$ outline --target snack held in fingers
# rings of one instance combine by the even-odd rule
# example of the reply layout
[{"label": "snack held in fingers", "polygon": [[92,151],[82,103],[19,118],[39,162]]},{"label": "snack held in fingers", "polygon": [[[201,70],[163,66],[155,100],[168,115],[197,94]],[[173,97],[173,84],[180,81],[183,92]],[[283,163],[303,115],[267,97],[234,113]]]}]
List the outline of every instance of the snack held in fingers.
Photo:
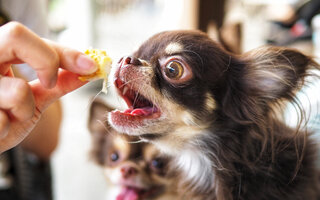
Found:
[{"label": "snack held in fingers", "polygon": [[83,81],[90,81],[100,79],[104,79],[103,87],[102,91],[106,92],[106,87],[108,80],[108,76],[110,73],[111,68],[112,64],[112,59],[107,55],[106,51],[98,49],[87,49],[84,53],[89,56],[96,62],[98,66],[98,70],[92,74],[88,75],[84,75],[79,77],[80,80]]}]

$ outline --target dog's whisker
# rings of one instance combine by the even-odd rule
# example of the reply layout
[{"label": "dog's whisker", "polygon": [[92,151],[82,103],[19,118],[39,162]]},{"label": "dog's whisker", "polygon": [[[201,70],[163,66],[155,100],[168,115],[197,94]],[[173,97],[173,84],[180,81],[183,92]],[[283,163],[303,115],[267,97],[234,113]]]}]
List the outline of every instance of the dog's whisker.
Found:
[{"label": "dog's whisker", "polygon": [[198,57],[201,62],[201,67],[202,65],[201,69],[204,65],[204,62],[202,58],[199,53],[195,52],[197,51],[187,50],[183,49],[183,50],[180,51],[183,52],[188,52],[194,54]]},{"label": "dog's whisker", "polygon": [[107,134],[114,134],[106,124],[108,124],[104,121],[98,120],[96,121],[103,126],[105,131],[106,131]]},{"label": "dog's whisker", "polygon": [[135,82],[143,79],[143,77],[138,77],[140,78],[136,78],[125,82],[122,86],[122,87],[132,83],[133,82]]},{"label": "dog's whisker", "polygon": [[[137,94],[140,94],[141,91],[140,91],[143,86],[141,83],[137,91]],[[133,104],[134,106],[139,97],[139,95],[136,95],[134,101],[133,100]]]},{"label": "dog's whisker", "polygon": [[128,144],[135,144],[140,143],[144,143],[144,141],[140,139],[139,140],[133,141],[128,141]]},{"label": "dog's whisker", "polygon": [[88,103],[86,106],[86,109],[87,111],[90,106],[98,97],[103,91],[101,89]]}]

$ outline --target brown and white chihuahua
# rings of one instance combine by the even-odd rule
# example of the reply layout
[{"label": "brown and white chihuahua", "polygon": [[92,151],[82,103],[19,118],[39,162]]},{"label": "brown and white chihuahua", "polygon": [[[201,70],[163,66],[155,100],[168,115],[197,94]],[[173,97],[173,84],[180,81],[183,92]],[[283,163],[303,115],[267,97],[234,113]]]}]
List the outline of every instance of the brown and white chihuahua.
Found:
[{"label": "brown and white chihuahua", "polygon": [[129,107],[123,111],[116,110],[109,113],[109,123],[119,132],[138,137],[154,144],[163,151],[175,157],[175,166],[180,170],[179,191],[185,194],[186,199],[243,200],[254,200],[287,199],[294,200],[303,199],[314,200],[320,198],[319,173],[316,167],[316,145],[309,137],[310,133],[303,129],[302,123],[298,124],[300,128],[289,128],[281,117],[284,110],[284,102],[291,102],[302,114],[303,112],[295,93],[305,84],[305,77],[309,76],[311,69],[319,69],[319,65],[309,57],[295,50],[279,47],[262,47],[241,55],[235,55],[226,51],[204,33],[196,31],[170,31],[157,34],[149,39],[131,56],[123,57],[119,62],[112,75],[116,90]]},{"label": "brown and white chihuahua", "polygon": [[173,171],[169,169],[171,160],[171,157],[161,154],[157,148],[150,144],[142,142],[136,143],[140,140],[137,137],[120,134],[108,125],[106,113],[112,109],[100,100],[95,100],[91,106],[89,120],[89,127],[92,137],[93,144],[91,154],[92,157],[96,163],[104,168],[104,173],[107,179],[114,187],[109,194],[108,199],[111,199],[111,193],[117,192],[114,199],[119,200],[177,200],[178,198],[174,184],[176,183]]}]

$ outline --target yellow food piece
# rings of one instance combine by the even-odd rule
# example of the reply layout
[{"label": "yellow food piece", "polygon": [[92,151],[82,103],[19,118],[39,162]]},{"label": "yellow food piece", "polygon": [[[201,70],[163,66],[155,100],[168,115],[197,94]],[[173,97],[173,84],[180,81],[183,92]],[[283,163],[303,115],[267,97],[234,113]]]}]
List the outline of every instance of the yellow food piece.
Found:
[{"label": "yellow food piece", "polygon": [[87,49],[84,53],[89,56],[96,62],[98,66],[98,70],[94,73],[89,75],[85,75],[79,76],[79,79],[82,81],[87,81],[99,79],[105,79],[105,82],[107,82],[107,79],[110,72],[112,63],[112,59],[107,55],[106,51],[97,49]]}]

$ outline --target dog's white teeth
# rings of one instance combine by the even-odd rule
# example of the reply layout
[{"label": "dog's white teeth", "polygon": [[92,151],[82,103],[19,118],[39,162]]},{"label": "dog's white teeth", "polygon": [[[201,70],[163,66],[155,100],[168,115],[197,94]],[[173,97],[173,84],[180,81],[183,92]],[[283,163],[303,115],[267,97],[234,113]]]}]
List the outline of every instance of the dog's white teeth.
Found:
[{"label": "dog's white teeth", "polygon": [[129,89],[126,85],[123,90],[122,95],[125,95],[126,93]]}]

